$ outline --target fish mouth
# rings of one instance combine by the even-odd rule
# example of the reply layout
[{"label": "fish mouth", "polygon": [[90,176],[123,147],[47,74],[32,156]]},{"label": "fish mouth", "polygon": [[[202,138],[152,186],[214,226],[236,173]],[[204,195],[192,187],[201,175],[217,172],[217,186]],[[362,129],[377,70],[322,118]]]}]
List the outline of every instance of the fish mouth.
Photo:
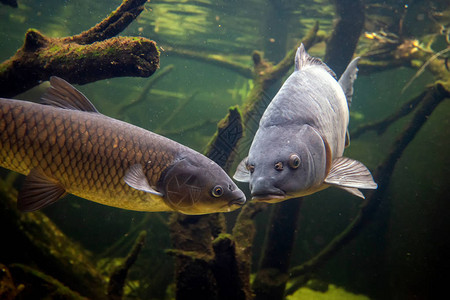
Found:
[{"label": "fish mouth", "polygon": [[233,205],[243,206],[246,202],[246,198],[244,197],[239,197],[241,198],[234,199],[229,202],[228,201],[228,206],[235,206]]},{"label": "fish mouth", "polygon": [[280,192],[280,193],[259,194],[252,194],[252,200],[255,201],[272,203],[276,203],[285,200],[287,197],[285,193]]}]

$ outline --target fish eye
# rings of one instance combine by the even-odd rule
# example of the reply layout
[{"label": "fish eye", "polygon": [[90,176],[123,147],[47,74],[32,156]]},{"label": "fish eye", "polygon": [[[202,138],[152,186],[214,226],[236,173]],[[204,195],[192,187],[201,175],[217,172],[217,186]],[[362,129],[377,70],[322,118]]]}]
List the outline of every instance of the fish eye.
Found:
[{"label": "fish eye", "polygon": [[291,154],[289,158],[289,162],[288,163],[290,168],[295,169],[297,169],[300,165],[300,159],[298,155],[296,154]]},{"label": "fish eye", "polygon": [[255,168],[254,165],[251,165],[247,164],[246,166],[247,170],[251,173],[253,173]]},{"label": "fish eye", "polygon": [[211,193],[214,197],[218,197],[217,198],[222,196],[224,192],[223,188],[221,187],[223,186],[217,185],[212,189]]},{"label": "fish eye", "polygon": [[283,169],[283,163],[281,162],[277,162],[274,167],[276,167],[274,168],[278,171],[282,171]]}]

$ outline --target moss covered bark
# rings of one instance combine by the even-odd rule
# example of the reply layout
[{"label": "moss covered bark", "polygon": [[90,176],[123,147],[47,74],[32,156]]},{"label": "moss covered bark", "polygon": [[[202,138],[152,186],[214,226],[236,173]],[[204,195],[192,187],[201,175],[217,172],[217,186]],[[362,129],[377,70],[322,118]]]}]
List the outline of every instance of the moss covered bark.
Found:
[{"label": "moss covered bark", "polygon": [[[54,223],[41,212],[36,212],[24,214],[17,210],[16,205],[17,191],[11,187],[12,177],[10,181],[0,180],[0,223],[0,228],[8,228],[2,235],[2,247],[0,247],[0,255],[3,259],[2,263],[6,264],[19,263],[32,265],[46,274],[58,279],[63,284],[84,296],[97,299],[105,299],[105,280],[97,270],[91,260],[89,253],[64,235]],[[7,246],[10,243],[14,243],[14,247]]]},{"label": "moss covered bark", "polygon": [[48,38],[35,29],[28,29],[23,46],[9,59],[0,64],[0,97],[12,97],[33,87],[55,75],[61,77],[74,84],[83,84],[103,79],[121,76],[134,76],[147,77],[152,75],[159,66],[159,53],[155,42],[145,38],[137,37],[113,37],[124,29],[142,11],[145,0],[124,0],[121,6],[107,18],[89,30],[74,36],[58,38]]}]

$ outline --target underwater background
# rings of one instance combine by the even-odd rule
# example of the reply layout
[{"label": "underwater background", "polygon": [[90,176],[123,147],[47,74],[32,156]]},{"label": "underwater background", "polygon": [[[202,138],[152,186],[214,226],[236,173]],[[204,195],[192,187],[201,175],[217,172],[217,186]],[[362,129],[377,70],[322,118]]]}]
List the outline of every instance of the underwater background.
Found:
[{"label": "underwater background", "polygon": [[[449,90],[450,4],[446,1],[245,0],[153,1],[145,3],[143,11],[118,35],[147,38],[156,42],[160,53],[160,67],[150,78],[117,76],[77,86],[103,114],[131,123],[167,137],[203,153],[216,134],[218,123],[227,116],[230,107],[239,106],[245,127],[244,134],[226,167],[229,174],[233,174],[237,164],[246,155],[261,114],[293,68],[266,82],[264,76],[307,36],[313,35],[309,54],[324,59],[337,74],[341,73],[338,51],[362,57],[350,112],[350,145],[344,155],[362,161],[373,173],[380,188],[363,200],[333,187],[304,198],[252,207],[247,184],[239,184],[249,200],[244,208],[230,213],[190,217],[174,213],[144,213],[108,207],[70,195],[39,212],[23,213],[14,211],[9,200],[25,179],[5,169],[0,170],[0,299],[103,299],[187,299],[192,296],[202,299],[382,299],[434,299],[447,291],[450,245],[449,193],[450,159],[450,115]],[[23,45],[25,34],[31,27],[51,38],[71,36],[89,29],[112,13],[123,2],[105,0],[49,1],[17,0],[18,7],[0,3],[0,62],[8,60]],[[113,270],[124,265],[124,258],[142,242],[130,266],[121,293],[106,292]],[[13,97],[37,102],[49,83],[44,83]],[[362,24],[357,33],[334,31],[340,18],[350,22],[349,28]],[[255,210],[245,216],[239,215],[246,208]],[[223,266],[238,266],[231,270]]]}]

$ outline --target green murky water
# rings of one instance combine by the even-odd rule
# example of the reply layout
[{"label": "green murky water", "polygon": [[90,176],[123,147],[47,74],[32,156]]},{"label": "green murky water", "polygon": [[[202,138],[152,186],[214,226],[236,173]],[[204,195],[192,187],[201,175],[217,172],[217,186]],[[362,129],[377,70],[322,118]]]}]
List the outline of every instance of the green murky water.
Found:
[{"label": "green murky water", "polygon": [[[288,299],[365,299],[433,299],[444,291],[448,268],[449,234],[449,136],[450,104],[447,98],[436,107],[396,159],[386,163],[408,126],[414,125],[414,116],[420,114],[423,101],[411,113],[394,120],[382,134],[369,130],[352,139],[344,155],[361,161],[373,171],[382,166],[392,167],[381,180],[383,191],[367,203],[338,189],[330,188],[304,198],[296,216],[285,228],[294,233],[285,250],[271,260],[289,265],[286,272],[273,265],[274,275],[269,282],[288,279],[293,267],[301,265],[325,249],[332,249],[326,257],[302,276],[296,293],[291,287],[298,278],[291,278],[287,284]],[[103,114],[129,122],[177,141],[200,152],[204,151],[217,129],[217,123],[226,116],[229,107],[237,105],[244,110],[258,85],[253,69],[252,52],[261,51],[265,60],[276,65],[305,37],[318,20],[319,30],[310,54],[323,58],[329,38],[337,21],[334,1],[264,0],[212,0],[190,1],[148,1],[144,10],[119,36],[137,36],[154,40],[160,49],[160,69],[150,78],[116,77],[77,86]],[[224,277],[233,282],[233,270],[216,268],[221,258],[213,247],[224,235],[238,229],[240,210],[225,215],[226,227],[219,235],[199,226],[179,245],[174,235],[175,213],[145,213],[115,209],[71,196],[40,211],[38,220],[28,217],[5,204],[1,204],[0,237],[0,294],[7,299],[33,299],[82,296],[94,299],[104,297],[113,268],[128,254],[141,229],[147,232],[144,246],[128,274],[123,290],[123,299],[182,299],[194,295],[201,299],[228,299],[225,290],[250,291],[249,287],[223,287]],[[449,53],[450,10],[447,1],[373,1],[363,1],[365,20],[354,53],[363,57],[351,107],[350,132],[369,123],[377,122],[396,114],[405,103],[430,91],[429,87],[439,80],[450,90]],[[87,30],[105,18],[120,5],[121,1],[44,1],[18,0],[18,8],[0,3],[0,61],[6,61],[22,46],[26,30],[34,27],[47,37],[57,38],[74,35]],[[293,200],[267,206],[254,217],[255,239],[230,236],[237,250],[247,248],[252,270],[241,276],[242,282],[263,275],[266,243],[282,243],[288,238],[281,234],[278,239],[269,239],[267,234],[273,226],[271,212]],[[229,174],[233,174],[237,162],[246,154],[260,114],[293,68],[266,87],[246,130]],[[7,203],[23,181],[22,175],[12,181],[9,170],[1,169],[0,202]],[[13,98],[36,101],[48,86],[44,83]],[[204,256],[187,264],[180,255],[169,255],[168,248],[195,252]],[[85,268],[91,268],[90,274],[97,276],[89,288],[76,280]],[[253,285],[256,299],[282,299],[282,292],[276,296]],[[59,248],[39,252],[40,240],[61,243]],[[168,67],[172,69],[143,94],[150,79]],[[205,219],[195,217],[178,220],[178,224],[190,228]],[[346,33],[340,36],[339,48],[352,49]],[[68,242],[75,252],[60,255],[54,254],[64,248]],[[232,67],[233,62],[250,72],[245,76]],[[80,267],[76,277],[67,266],[72,263]],[[444,52],[430,60],[422,73],[417,73],[422,65],[440,51]],[[236,292],[236,299],[250,299],[250,295]],[[209,243],[199,242],[207,234],[211,234]],[[241,252],[227,249],[242,261]],[[180,267],[187,265],[192,269],[186,275]],[[362,215],[361,223],[347,227]],[[250,197],[247,185],[238,184],[243,189]],[[341,246],[328,245],[335,238]],[[211,255],[217,261],[205,259],[206,254]],[[140,98],[140,104],[126,106]],[[350,23],[360,16],[349,16]],[[232,259],[223,264],[233,265]],[[336,1],[344,4],[355,1]],[[192,57],[201,53],[204,58]],[[62,286],[73,291],[66,293]]]}]

